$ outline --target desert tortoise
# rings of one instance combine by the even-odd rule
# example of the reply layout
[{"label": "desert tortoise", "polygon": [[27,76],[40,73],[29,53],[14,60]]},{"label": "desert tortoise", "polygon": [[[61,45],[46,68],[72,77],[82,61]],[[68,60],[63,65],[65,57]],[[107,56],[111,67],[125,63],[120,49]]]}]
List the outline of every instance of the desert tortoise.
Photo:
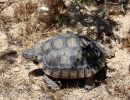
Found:
[{"label": "desert tortoise", "polygon": [[86,78],[85,84],[85,88],[88,89],[92,89],[94,86],[94,80],[93,75],[94,75],[103,68],[105,67],[105,63],[106,57],[111,56],[115,55],[114,54],[112,51],[101,44],[88,38],[87,37],[69,33],[69,34],[60,35],[56,35],[56,36],[46,41],[40,43],[35,46],[32,50],[24,50],[22,53],[23,57],[30,60],[36,60],[38,61],[40,65],[42,65],[44,73],[45,73],[44,78],[47,83],[48,84],[53,88],[59,88],[59,86],[52,80],[55,79],[71,79],[82,78]]}]

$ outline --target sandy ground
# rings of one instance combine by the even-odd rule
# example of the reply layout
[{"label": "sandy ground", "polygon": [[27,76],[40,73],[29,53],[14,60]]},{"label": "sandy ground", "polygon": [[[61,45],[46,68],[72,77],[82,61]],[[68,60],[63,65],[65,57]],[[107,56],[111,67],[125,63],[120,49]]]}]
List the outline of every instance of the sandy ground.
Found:
[{"label": "sandy ground", "polygon": [[[30,75],[31,72],[40,72],[42,68],[38,65],[37,65],[30,61],[27,61],[22,57],[21,52],[24,48],[30,48],[35,43],[39,40],[44,39],[44,40],[51,37],[51,36],[55,35],[59,32],[64,33],[68,31],[77,32],[81,31],[83,35],[84,34],[85,34],[86,29],[83,25],[77,28],[67,27],[63,27],[60,29],[54,29],[56,28],[49,29],[43,32],[42,31],[41,26],[37,27],[41,30],[36,33],[35,31],[27,34],[26,31],[25,27],[28,25],[25,20],[21,18],[19,13],[19,18],[15,15],[13,7],[19,3],[18,0],[11,0],[15,2],[7,3],[8,0],[3,0],[1,1],[0,2],[0,6],[3,10],[0,11],[0,22],[0,49],[1,47],[0,54],[0,100],[130,100],[130,53],[128,52],[128,48],[125,48],[123,43],[113,39],[111,44],[113,48],[112,48],[115,52],[115,57],[111,59],[107,59],[107,64],[110,69],[114,69],[114,71],[108,71],[107,73],[107,77],[100,85],[88,92],[83,88],[75,86],[76,87],[69,88],[65,88],[58,91],[55,91],[51,90],[44,82],[42,74],[38,76]],[[130,14],[128,13],[124,16],[121,15],[117,16],[110,16],[119,24],[118,26],[119,30],[113,30],[113,33],[119,37],[119,39],[123,39],[128,37],[130,33]],[[30,18],[34,18],[31,22],[35,21],[34,15],[32,13]],[[127,41],[128,46],[129,48],[130,41]],[[40,0],[36,0],[36,3],[41,2]],[[10,12],[10,14],[7,13]],[[34,28],[36,28],[35,25]]]}]

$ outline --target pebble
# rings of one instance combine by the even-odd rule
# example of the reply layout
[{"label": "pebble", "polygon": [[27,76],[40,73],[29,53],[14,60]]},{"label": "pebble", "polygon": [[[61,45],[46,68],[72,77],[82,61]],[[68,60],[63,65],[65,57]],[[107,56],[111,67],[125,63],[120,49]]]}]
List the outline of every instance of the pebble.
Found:
[{"label": "pebble", "polygon": [[5,72],[3,76],[7,78],[9,78],[11,77],[7,74]]},{"label": "pebble", "polygon": [[44,12],[48,12],[49,10],[49,8],[44,6],[41,7],[37,10]]},{"label": "pebble", "polygon": [[27,69],[30,69],[30,65],[25,65],[26,70]]},{"label": "pebble", "polygon": [[22,86],[18,86],[18,90],[23,90],[25,88]]},{"label": "pebble", "polygon": [[36,90],[40,90],[40,87],[36,86],[37,85],[32,85],[33,90],[38,91]]},{"label": "pebble", "polygon": [[21,70],[17,67],[16,67],[12,69],[14,72],[19,72]]},{"label": "pebble", "polygon": [[1,13],[2,17],[9,21],[13,18],[15,17],[15,13],[14,8],[13,6],[8,6],[7,8],[6,6],[6,10],[5,8]]},{"label": "pebble", "polygon": [[35,68],[36,66],[36,65],[32,63],[27,63],[29,64],[24,64],[24,67],[27,69]]}]

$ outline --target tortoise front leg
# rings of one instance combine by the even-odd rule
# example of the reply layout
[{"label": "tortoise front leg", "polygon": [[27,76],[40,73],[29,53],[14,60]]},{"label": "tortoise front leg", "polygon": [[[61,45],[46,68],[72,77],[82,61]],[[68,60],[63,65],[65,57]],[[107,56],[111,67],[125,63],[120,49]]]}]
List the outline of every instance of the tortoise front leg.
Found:
[{"label": "tortoise front leg", "polygon": [[48,87],[55,91],[58,90],[60,90],[60,86],[54,81],[46,75],[43,76],[44,81],[47,85],[47,87]]},{"label": "tortoise front leg", "polygon": [[95,81],[93,76],[89,77],[86,77],[85,80],[85,88],[86,90],[90,90],[94,88],[95,86]]}]

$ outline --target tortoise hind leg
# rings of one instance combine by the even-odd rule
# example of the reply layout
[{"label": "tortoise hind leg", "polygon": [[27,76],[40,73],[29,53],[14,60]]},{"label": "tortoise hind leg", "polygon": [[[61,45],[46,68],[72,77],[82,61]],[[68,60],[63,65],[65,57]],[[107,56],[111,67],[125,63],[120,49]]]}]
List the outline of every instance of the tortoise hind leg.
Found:
[{"label": "tortoise hind leg", "polygon": [[86,77],[85,80],[85,88],[86,90],[90,90],[94,88],[95,86],[95,81],[93,76],[89,77]]},{"label": "tortoise hind leg", "polygon": [[96,73],[94,77],[96,81],[97,80],[99,82],[104,81],[107,77],[107,64],[106,67],[102,68],[101,70]]},{"label": "tortoise hind leg", "polygon": [[44,81],[47,85],[47,87],[48,87],[55,91],[58,90],[60,90],[60,86],[54,81],[46,75],[43,76]]}]

